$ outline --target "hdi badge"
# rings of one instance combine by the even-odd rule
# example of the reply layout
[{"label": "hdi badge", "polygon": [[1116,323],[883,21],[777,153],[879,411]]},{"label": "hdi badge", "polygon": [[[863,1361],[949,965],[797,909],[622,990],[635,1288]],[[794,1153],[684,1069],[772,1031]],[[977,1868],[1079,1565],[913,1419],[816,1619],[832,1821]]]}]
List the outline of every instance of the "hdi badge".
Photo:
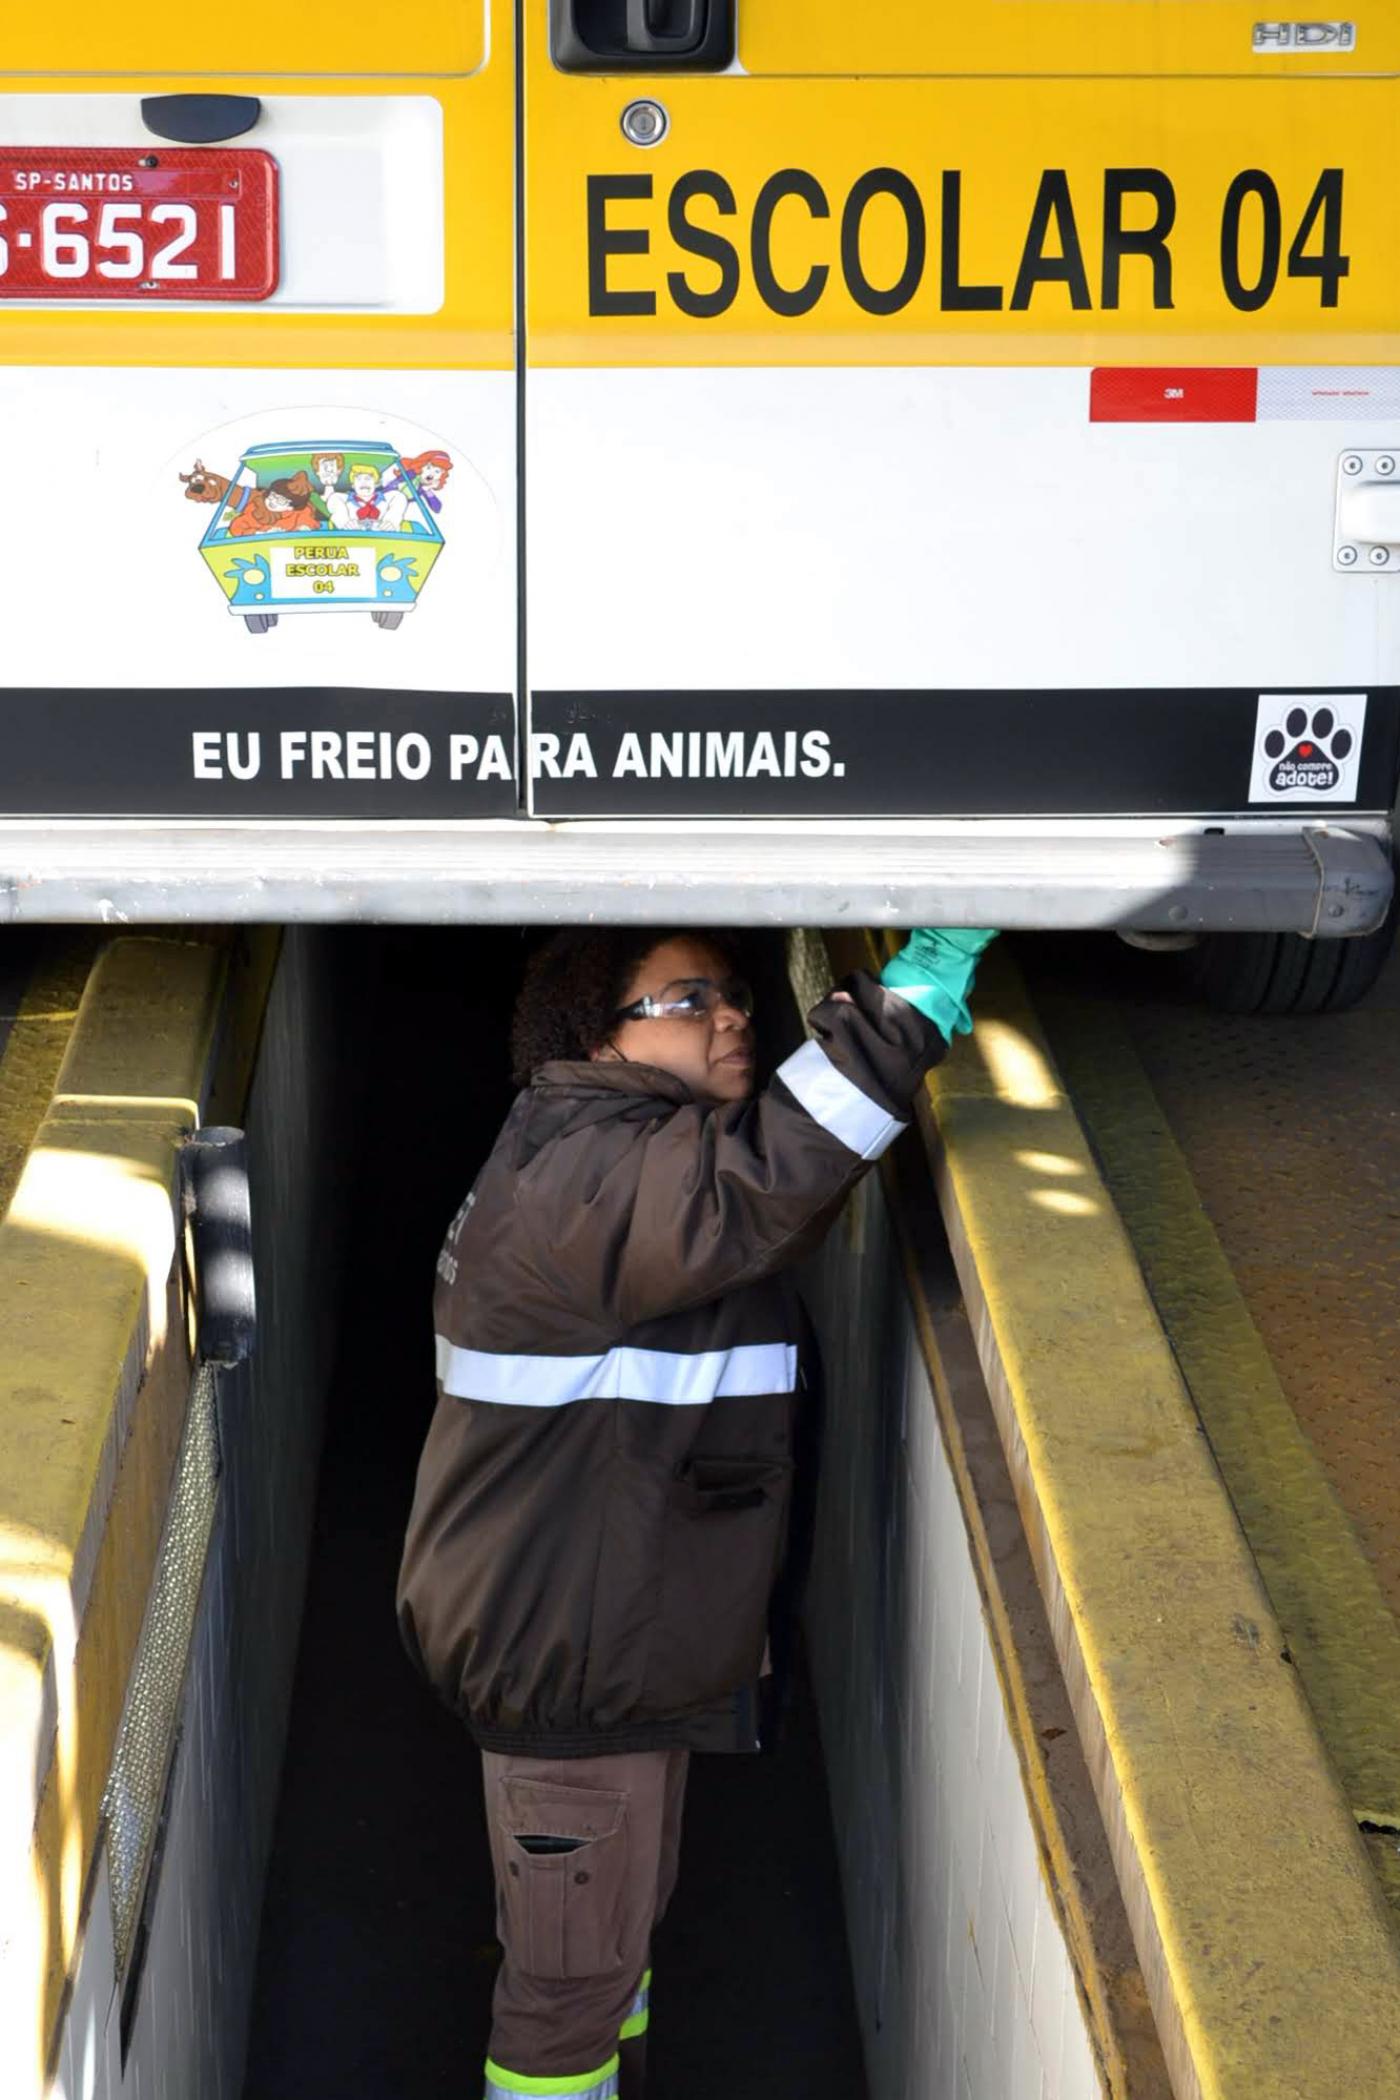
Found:
[{"label": "hdi badge", "polygon": [[1249,802],[1355,802],[1368,696],[1364,693],[1316,695],[1259,695]]}]

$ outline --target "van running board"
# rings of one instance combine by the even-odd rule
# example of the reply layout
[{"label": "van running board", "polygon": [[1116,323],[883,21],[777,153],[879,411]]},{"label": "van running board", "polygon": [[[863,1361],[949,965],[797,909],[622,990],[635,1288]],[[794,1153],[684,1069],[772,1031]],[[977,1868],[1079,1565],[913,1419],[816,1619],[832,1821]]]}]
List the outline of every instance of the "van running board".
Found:
[{"label": "van running board", "polygon": [[645,924],[862,925],[964,924],[1029,929],[1115,928],[1160,933],[1255,930],[1335,937],[1367,933],[1383,921],[1394,888],[1390,854],[1379,838],[1335,828],[1163,833],[1149,823],[1101,832],[904,823],[553,823],[536,820],[423,825],[11,823],[0,828],[0,922],[239,922],[572,923],[587,919]]}]

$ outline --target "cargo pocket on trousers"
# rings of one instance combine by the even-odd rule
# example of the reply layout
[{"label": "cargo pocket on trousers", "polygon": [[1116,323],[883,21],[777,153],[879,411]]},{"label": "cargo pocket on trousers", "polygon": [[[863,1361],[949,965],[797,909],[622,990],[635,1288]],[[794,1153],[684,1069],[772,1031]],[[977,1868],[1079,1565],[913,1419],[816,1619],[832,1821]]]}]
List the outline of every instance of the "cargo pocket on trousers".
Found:
[{"label": "cargo pocket on trousers", "polygon": [[503,1868],[500,1889],[502,1939],[521,1970],[542,1979],[565,1981],[606,1974],[620,1966],[628,1845],[625,1796],[620,1793],[508,1776],[501,1779],[497,1806]]}]

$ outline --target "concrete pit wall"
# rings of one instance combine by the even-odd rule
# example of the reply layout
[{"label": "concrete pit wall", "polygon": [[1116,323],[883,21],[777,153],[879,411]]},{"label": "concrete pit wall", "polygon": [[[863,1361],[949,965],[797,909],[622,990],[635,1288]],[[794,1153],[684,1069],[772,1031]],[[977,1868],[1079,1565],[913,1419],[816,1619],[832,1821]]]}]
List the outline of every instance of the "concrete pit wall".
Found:
[{"label": "concrete pit wall", "polygon": [[825,1428],[816,1552],[806,1618],[847,1908],[848,1931],[872,2100],[1094,2100],[1101,2080],[1064,1935],[1042,1871],[1039,1845],[989,1636],[978,1578],[893,1227],[886,1184],[877,1173],[861,1184],[806,1281],[825,1360]]},{"label": "concrete pit wall", "polygon": [[828,1349],[832,1406],[811,1630],[874,2100],[1075,2100],[1098,2084],[1116,2100],[1302,2100],[1321,2091],[1355,2100],[1400,2090],[1400,1939],[1138,1261],[1011,957],[995,949],[979,974],[976,1029],[928,1077],[915,1130],[892,1151],[829,1242],[813,1289]]},{"label": "concrete pit wall", "polygon": [[[331,1073],[344,994],[344,936],[306,928],[286,932],[267,1002],[245,1114],[226,1103],[219,1119],[244,1120],[249,1139],[259,1318],[258,1350],[251,1365],[217,1375],[211,1401],[218,1470],[211,1478],[208,1406],[196,1377],[172,1479],[169,1512],[147,1625],[162,1578],[188,1583],[193,1536],[195,1603],[186,1664],[173,1705],[173,1744],[161,1831],[124,1972],[115,1952],[111,1844],[97,1845],[49,2094],[62,2100],[239,2100],[266,1857],[270,1843],[306,1570],[324,1403],[335,1338],[346,1134]],[[126,1699],[129,1718],[141,1670],[160,1666],[140,1653]],[[201,1573],[196,1560],[200,1538],[208,1539]]]}]

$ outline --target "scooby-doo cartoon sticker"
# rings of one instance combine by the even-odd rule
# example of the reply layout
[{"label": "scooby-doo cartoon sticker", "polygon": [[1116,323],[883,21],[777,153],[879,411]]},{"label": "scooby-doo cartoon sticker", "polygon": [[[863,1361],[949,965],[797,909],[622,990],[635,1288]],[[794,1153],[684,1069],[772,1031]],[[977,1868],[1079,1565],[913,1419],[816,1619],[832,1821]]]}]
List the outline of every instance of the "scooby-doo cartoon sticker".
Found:
[{"label": "scooby-doo cartoon sticker", "polygon": [[232,481],[208,469],[200,458],[179,478],[187,500],[213,509],[199,549],[225,594],[229,609],[256,635],[272,630],[283,612],[367,611],[378,626],[394,630],[412,608],[444,545],[439,519],[453,463],[447,451],[431,450],[405,457],[384,441],[309,445],[257,444],[246,449]]}]

